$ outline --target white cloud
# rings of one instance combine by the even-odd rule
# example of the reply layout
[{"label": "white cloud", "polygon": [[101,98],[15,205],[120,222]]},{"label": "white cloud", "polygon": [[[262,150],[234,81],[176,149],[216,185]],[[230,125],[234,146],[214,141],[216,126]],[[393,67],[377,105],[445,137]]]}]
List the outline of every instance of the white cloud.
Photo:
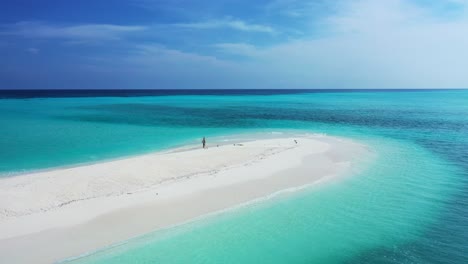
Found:
[{"label": "white cloud", "polygon": [[275,16],[279,15],[297,19],[301,18],[306,17],[315,9],[321,10],[326,5],[322,0],[316,1],[312,1],[290,0],[274,0],[269,2],[265,7],[267,13],[271,15]]},{"label": "white cloud", "polygon": [[[234,43],[219,43],[210,45],[220,52],[244,56],[248,59],[236,60],[225,60],[208,55],[202,55],[164,47],[159,45],[139,46],[138,51],[125,59],[123,73],[132,69],[136,87],[149,87],[152,83],[168,85],[161,88],[453,88],[468,87],[468,76],[466,72],[468,65],[468,35],[464,33],[468,28],[468,16],[461,16],[447,20],[433,15],[432,11],[404,0],[390,0],[384,1],[361,0],[357,1],[341,1],[336,8],[338,12],[324,19],[322,23],[328,34],[317,36],[313,34],[300,39],[289,40],[265,47],[256,46],[246,42]],[[209,27],[201,24],[195,27]]]},{"label": "white cloud", "polygon": [[256,32],[269,33],[271,34],[277,32],[271,27],[267,26],[258,24],[254,24],[248,23],[244,21],[236,19],[225,19],[223,20],[210,20],[201,22],[187,23],[182,23],[174,24],[174,26],[187,28],[200,29],[209,29],[224,28],[228,28],[241,31],[252,32]]},{"label": "white cloud", "polygon": [[[119,88],[451,88],[468,87],[468,51],[468,13],[462,9],[456,16],[437,16],[433,7],[417,5],[411,0],[337,0],[332,8],[334,12],[319,21],[312,14],[304,24],[311,26],[298,29],[305,34],[295,39],[276,38],[277,43],[254,45],[253,39],[237,42],[221,42],[208,45],[204,51],[208,54],[224,53],[244,56],[241,60],[225,59],[158,45],[131,45],[126,56],[119,58],[111,57],[93,63],[92,70],[101,76],[100,69],[110,70],[108,78]],[[18,30],[26,26],[22,25],[15,31],[31,37],[64,38],[75,41],[91,39],[115,39],[147,28],[139,27],[91,25],[85,26],[63,27],[40,25],[24,31]],[[231,19],[225,19],[186,24],[166,25],[170,31],[177,27],[197,29],[231,29],[249,32],[275,33],[274,28]],[[304,8],[301,12],[301,19],[306,19],[307,13]],[[148,28],[161,33],[157,25]],[[467,3],[459,0],[442,0],[448,2]],[[320,35],[315,31],[320,24]],[[196,49],[197,43],[188,48]]]},{"label": "white cloud", "polygon": [[14,24],[3,25],[0,34],[15,35],[21,36],[27,38],[49,38],[64,39],[82,41],[91,41],[114,40],[120,39],[123,35],[131,33],[145,30],[147,27],[139,26],[130,26],[107,24],[90,24],[70,25],[66,26],[62,25],[55,25],[38,22],[25,21]]},{"label": "white cloud", "polygon": [[241,53],[245,56],[250,56],[250,61],[239,61],[240,71],[254,73],[256,84],[271,83],[271,77],[277,81],[272,88],[464,88],[468,87],[468,76],[465,71],[468,67],[468,33],[468,16],[462,16],[447,20],[433,15],[432,11],[404,0],[392,0],[382,1],[360,0],[358,1],[343,1],[337,7],[338,13],[328,17],[322,22],[328,33],[320,37],[312,36],[273,45],[266,48],[259,48],[243,43],[233,43],[218,45],[223,51],[237,54]]},{"label": "white cloud", "polygon": [[[464,15],[445,18],[434,15],[433,7],[424,7],[405,0],[388,0],[384,1],[364,0],[341,0],[332,8],[337,11],[320,21],[323,30],[327,34],[315,35],[312,30],[304,29],[305,35],[298,39],[287,40],[264,47],[256,46],[248,42],[211,44],[216,50],[215,54],[221,52],[243,56],[248,59],[237,60],[223,60],[211,55],[204,55],[153,45],[138,46],[138,50],[123,60],[122,76],[130,71],[137,87],[150,87],[152,83],[168,85],[160,88],[451,88],[468,87],[468,53],[466,49],[468,45],[468,16]],[[177,26],[202,29],[207,28],[244,27],[230,21],[209,21],[203,23],[181,24]],[[110,64],[117,64],[113,60]]]}]

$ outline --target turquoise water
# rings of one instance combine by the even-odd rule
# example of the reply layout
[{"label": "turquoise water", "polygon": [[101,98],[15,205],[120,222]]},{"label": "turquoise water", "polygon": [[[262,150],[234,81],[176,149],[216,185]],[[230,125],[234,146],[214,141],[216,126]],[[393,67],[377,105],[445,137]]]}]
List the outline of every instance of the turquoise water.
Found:
[{"label": "turquoise water", "polygon": [[74,261],[78,263],[468,263],[468,91],[371,92],[307,93],[260,95],[178,95],[166,96],[8,99],[0,100],[0,124],[3,129],[0,139],[0,169],[5,177],[18,172],[86,162],[129,155],[196,142],[203,136],[211,137],[243,133],[282,131],[308,131],[350,137],[368,144],[377,154],[376,160],[365,170],[344,181],[255,204],[168,230],[159,231],[123,244]]}]

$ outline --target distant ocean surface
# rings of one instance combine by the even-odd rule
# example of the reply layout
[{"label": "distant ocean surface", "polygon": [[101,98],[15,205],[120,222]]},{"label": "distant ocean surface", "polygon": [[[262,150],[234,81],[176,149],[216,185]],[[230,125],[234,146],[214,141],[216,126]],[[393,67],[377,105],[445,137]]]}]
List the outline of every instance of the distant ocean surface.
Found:
[{"label": "distant ocean surface", "polygon": [[71,262],[78,263],[385,263],[468,263],[468,90],[412,90],[408,91],[380,90],[115,90],[32,91],[0,91],[0,177],[11,177],[24,172],[99,161],[197,143],[205,136],[209,139],[240,134],[306,132],[348,137],[369,145],[377,155],[376,161],[367,169],[342,182],[296,193],[286,198],[275,198],[171,229],[155,232]]}]

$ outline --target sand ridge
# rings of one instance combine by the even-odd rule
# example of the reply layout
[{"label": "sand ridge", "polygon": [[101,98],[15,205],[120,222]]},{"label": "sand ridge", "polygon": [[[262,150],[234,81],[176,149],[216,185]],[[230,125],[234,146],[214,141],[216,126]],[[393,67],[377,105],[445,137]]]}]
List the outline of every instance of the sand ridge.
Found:
[{"label": "sand ridge", "polygon": [[[155,230],[184,222],[211,213],[264,197],[286,189],[330,181],[349,171],[355,158],[365,154],[366,147],[350,140],[318,135],[303,135],[303,136],[257,140],[248,142],[173,152],[156,153],[83,166],[34,173],[0,180],[0,262],[29,263],[32,259],[36,263],[48,263],[90,251]],[[67,237],[75,237],[72,242]],[[30,254],[23,254],[27,250]]]}]

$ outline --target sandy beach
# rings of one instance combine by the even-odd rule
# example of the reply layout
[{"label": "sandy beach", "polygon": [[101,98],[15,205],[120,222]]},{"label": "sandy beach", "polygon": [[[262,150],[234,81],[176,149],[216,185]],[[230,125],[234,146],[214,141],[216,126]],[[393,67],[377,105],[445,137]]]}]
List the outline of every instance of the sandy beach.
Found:
[{"label": "sandy beach", "polygon": [[162,152],[71,168],[64,168],[0,179],[0,263],[51,263],[88,252],[159,229],[179,224],[204,215],[229,208],[287,190],[293,190],[299,187],[321,184],[340,179],[353,169],[353,163],[368,152],[367,147],[349,140],[319,135],[305,135],[298,137],[288,137],[258,140],[217,146],[208,144],[208,149],[188,149],[170,152]]}]

